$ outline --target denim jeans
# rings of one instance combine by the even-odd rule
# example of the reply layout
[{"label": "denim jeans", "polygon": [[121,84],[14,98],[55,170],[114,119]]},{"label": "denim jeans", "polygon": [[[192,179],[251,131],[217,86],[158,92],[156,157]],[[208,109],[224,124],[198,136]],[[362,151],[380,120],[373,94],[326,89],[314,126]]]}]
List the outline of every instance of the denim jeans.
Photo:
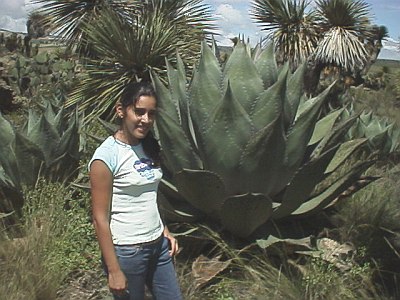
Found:
[{"label": "denim jeans", "polygon": [[140,245],[116,245],[115,249],[119,262],[121,268],[128,280],[128,291],[126,295],[122,296],[114,296],[114,300],[140,300],[144,299],[145,285],[149,288],[155,300],[182,300],[182,295],[177,280],[175,269],[173,263],[172,258],[169,254],[169,242],[167,238],[163,237],[157,243]]}]

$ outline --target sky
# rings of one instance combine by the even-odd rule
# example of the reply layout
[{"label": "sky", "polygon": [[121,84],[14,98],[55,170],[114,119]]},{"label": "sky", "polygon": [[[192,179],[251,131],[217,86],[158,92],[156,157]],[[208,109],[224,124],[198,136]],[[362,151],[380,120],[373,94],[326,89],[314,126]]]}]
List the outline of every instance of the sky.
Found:
[{"label": "sky", "polygon": [[[204,3],[210,5],[211,11],[217,21],[217,25],[220,29],[220,37],[217,39],[220,44],[227,45],[232,44],[230,39],[241,34],[250,39],[250,42],[254,44],[264,35],[250,17],[249,11],[251,8],[251,1],[237,0],[203,0]],[[366,0],[365,2],[369,4],[373,23],[379,25],[385,25],[388,29],[390,38],[388,42],[385,46],[385,50],[396,51],[396,43],[393,45],[393,40],[400,41],[400,0]],[[0,0],[0,28],[15,31],[26,32],[26,20],[28,12],[34,7],[29,0]],[[400,59],[400,52],[397,57]]]}]

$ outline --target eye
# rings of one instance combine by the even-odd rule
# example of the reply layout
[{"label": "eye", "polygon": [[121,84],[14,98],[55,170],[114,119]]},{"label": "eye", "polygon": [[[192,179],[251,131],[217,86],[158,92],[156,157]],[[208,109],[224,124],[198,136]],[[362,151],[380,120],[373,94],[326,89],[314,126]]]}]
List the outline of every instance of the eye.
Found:
[{"label": "eye", "polygon": [[141,116],[145,115],[147,111],[145,110],[147,109],[141,108],[134,108],[134,111],[137,116]]},{"label": "eye", "polygon": [[154,118],[156,116],[157,112],[156,110],[149,110],[149,111],[144,108],[134,108],[134,114],[135,112],[136,116],[141,117],[147,114],[148,116],[148,118]]}]

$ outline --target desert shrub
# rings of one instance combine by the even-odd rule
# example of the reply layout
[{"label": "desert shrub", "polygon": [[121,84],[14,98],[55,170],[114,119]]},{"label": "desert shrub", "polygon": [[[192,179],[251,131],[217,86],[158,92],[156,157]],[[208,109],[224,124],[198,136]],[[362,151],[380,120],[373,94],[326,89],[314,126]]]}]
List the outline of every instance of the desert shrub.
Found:
[{"label": "desert shrub", "polygon": [[[278,257],[270,252],[251,245],[239,250],[230,245],[215,232],[205,227],[200,227],[202,238],[207,238],[215,245],[208,253],[204,253],[210,260],[204,259],[199,272],[194,272],[199,266],[190,260],[182,264],[178,264],[179,277],[186,299],[216,299],[220,300],[247,299],[270,299],[274,300],[293,299],[315,300],[324,299],[386,299],[380,296],[372,281],[373,266],[367,262],[358,263],[359,257],[364,257],[366,252],[360,249],[352,256],[347,258],[347,264],[350,268],[344,269],[319,257],[313,257],[302,255],[287,255],[283,254]],[[199,279],[195,274],[200,274],[209,279],[221,261],[228,262],[227,267],[217,274],[207,284],[200,286]]]},{"label": "desert shrub", "polygon": [[377,299],[381,299],[378,294],[372,280],[373,269],[368,262],[361,265],[354,264],[353,258],[349,259],[349,264],[353,264],[351,269],[344,271],[338,269],[335,265],[324,260],[318,257],[315,257],[308,260],[306,264],[302,266],[303,273],[302,284],[304,299]]},{"label": "desert shrub", "polygon": [[98,263],[97,248],[92,229],[88,216],[86,197],[72,191],[58,183],[48,183],[42,180],[35,189],[26,192],[27,201],[24,207],[23,220],[12,232],[3,230],[1,235],[0,252],[0,295],[7,295],[7,299],[55,299],[57,291],[70,273],[75,270],[92,268]]},{"label": "desert shrub", "polygon": [[333,216],[334,223],[337,227],[336,230],[341,240],[350,242],[357,247],[364,247],[366,251],[365,259],[375,264],[379,271],[376,279],[391,293],[395,293],[400,296],[397,286],[396,281],[400,273],[400,225],[398,221],[400,217],[400,190],[399,167],[395,167],[386,171],[382,178],[356,193],[349,200],[342,203],[338,209],[337,214]]}]

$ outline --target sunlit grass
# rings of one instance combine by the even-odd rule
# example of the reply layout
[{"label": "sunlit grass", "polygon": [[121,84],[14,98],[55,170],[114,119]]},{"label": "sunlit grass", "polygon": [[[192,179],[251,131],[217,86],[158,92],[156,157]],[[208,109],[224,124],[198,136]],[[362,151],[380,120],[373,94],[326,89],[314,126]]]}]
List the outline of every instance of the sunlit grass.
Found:
[{"label": "sunlit grass", "polygon": [[70,190],[59,184],[41,182],[38,187],[26,193],[26,204],[24,208],[24,217],[20,224],[16,225],[14,229],[2,229],[0,236],[0,295],[6,295],[6,299],[15,300],[28,299],[47,300],[56,299],[57,292],[71,271],[87,268],[91,268],[97,264],[98,259],[96,246],[91,229],[91,225],[87,217],[85,208],[79,208],[78,199],[68,207],[68,202],[73,199]]}]

